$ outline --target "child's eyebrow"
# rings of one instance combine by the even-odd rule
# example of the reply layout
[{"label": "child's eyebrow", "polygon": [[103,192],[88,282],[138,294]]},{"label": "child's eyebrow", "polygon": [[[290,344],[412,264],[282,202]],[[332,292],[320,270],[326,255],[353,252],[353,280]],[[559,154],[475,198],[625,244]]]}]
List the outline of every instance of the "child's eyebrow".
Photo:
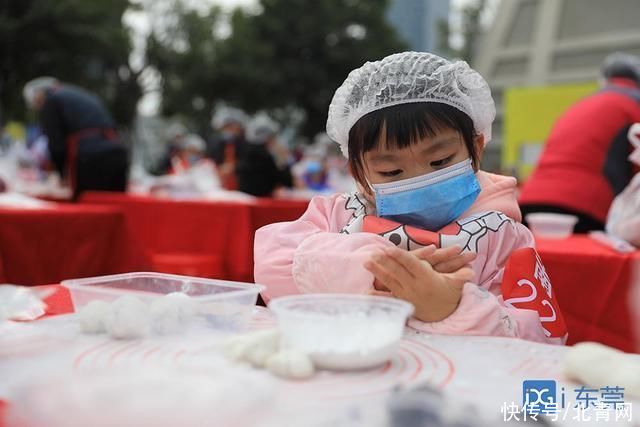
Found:
[{"label": "child's eyebrow", "polygon": [[435,152],[448,146],[461,143],[459,137],[449,137],[449,138],[437,140],[429,145],[429,146],[422,150],[422,154],[429,154]]},{"label": "child's eyebrow", "polygon": [[[454,136],[439,139],[432,143],[427,147],[420,151],[419,153],[423,155],[427,155],[438,151],[448,146],[460,143],[460,138]],[[391,152],[381,153],[373,154],[369,160],[369,161],[374,162],[392,162],[397,160],[398,156]]]},{"label": "child's eyebrow", "polygon": [[374,162],[378,162],[391,161],[397,160],[397,156],[394,154],[388,153],[384,153],[386,154],[375,154],[371,156],[370,161]]}]

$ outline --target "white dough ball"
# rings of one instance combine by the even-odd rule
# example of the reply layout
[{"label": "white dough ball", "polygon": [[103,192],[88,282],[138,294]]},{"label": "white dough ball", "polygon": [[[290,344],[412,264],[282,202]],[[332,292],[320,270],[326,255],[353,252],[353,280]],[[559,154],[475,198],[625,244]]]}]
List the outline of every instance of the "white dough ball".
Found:
[{"label": "white dough ball", "polygon": [[263,343],[252,343],[244,354],[244,360],[251,364],[253,366],[257,368],[264,368],[268,359],[272,356],[277,353],[278,349],[270,346]]},{"label": "white dough ball", "polygon": [[575,345],[567,351],[564,362],[564,372],[567,377],[593,387],[618,386],[625,388],[625,394],[640,397],[640,358],[635,355],[628,354],[613,348],[594,342],[583,342]]},{"label": "white dough ball", "polygon": [[190,297],[182,293],[172,293],[155,300],[150,304],[149,310],[151,321],[153,328],[157,333],[164,334],[176,333],[185,329],[187,323],[191,321],[195,314],[194,304]]},{"label": "white dough ball", "polygon": [[222,347],[222,351],[225,357],[231,360],[237,362],[242,362],[245,358],[245,354],[248,350],[251,344],[251,340],[243,335],[240,335],[229,338],[223,342]]},{"label": "white dough ball", "polygon": [[261,331],[253,332],[247,334],[235,336],[228,339],[223,343],[222,350],[226,357],[235,361],[242,361],[247,362],[258,368],[264,367],[267,359],[278,351],[280,339],[278,331],[274,329]]},{"label": "white dough ball", "polygon": [[106,321],[111,311],[111,305],[104,301],[95,300],[90,302],[78,310],[78,317],[81,330],[83,333],[96,334],[106,332]]},{"label": "white dough ball", "polygon": [[196,311],[197,305],[193,298],[186,294],[181,292],[173,292],[165,295],[162,299],[167,299],[171,301],[180,308],[181,315],[184,317],[191,317],[195,315],[197,310]]},{"label": "white dough ball", "polygon": [[132,339],[145,337],[149,335],[151,328],[151,322],[148,305],[139,299],[133,296],[124,296],[115,300],[112,304],[112,309],[107,319],[106,325],[107,331],[112,338],[121,339]]},{"label": "white dough ball", "polygon": [[250,342],[248,350],[244,353],[245,360],[255,367],[261,368],[265,367],[267,359],[278,352],[280,341],[279,332],[274,329],[270,330],[267,330],[255,332],[248,335]]},{"label": "white dough ball", "polygon": [[314,373],[314,366],[310,357],[306,354],[293,350],[283,350],[267,359],[266,366],[269,371],[278,376],[287,379],[303,379],[311,377]]}]

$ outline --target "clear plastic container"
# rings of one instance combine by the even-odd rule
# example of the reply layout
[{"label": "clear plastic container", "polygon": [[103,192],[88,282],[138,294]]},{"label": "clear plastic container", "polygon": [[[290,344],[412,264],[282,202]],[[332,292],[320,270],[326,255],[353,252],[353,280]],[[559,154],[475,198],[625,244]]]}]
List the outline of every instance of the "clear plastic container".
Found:
[{"label": "clear plastic container", "polygon": [[414,309],[411,304],[398,299],[374,296],[338,294],[312,294],[290,296],[273,299],[268,306],[277,316],[283,346],[309,354],[316,365],[321,368],[342,370],[347,369],[364,369],[376,366],[390,359],[396,351],[402,338],[406,321]]},{"label": "clear plastic container", "polygon": [[76,312],[90,302],[98,300],[110,303],[123,296],[134,296],[149,305],[166,295],[178,292],[183,293],[192,298],[196,312],[195,320],[202,326],[220,331],[234,332],[245,329],[252,315],[257,296],[266,287],[253,284],[149,272],[130,273],[62,281],[62,285],[69,289],[74,307]]},{"label": "clear plastic container", "polygon": [[578,220],[576,216],[572,215],[552,213],[532,213],[526,215],[526,221],[533,234],[538,236],[547,238],[564,239],[571,235]]}]

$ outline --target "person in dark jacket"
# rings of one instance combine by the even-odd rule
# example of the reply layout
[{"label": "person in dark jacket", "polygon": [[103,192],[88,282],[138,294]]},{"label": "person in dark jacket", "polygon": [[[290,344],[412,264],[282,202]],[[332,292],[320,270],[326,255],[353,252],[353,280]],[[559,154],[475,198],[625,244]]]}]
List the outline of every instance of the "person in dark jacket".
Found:
[{"label": "person in dark jacket", "polygon": [[245,129],[248,119],[247,115],[243,111],[236,108],[225,106],[218,108],[212,118],[211,124],[216,134],[209,144],[207,151],[207,156],[213,160],[217,166],[223,188],[230,190],[237,190],[238,188],[236,165],[239,158],[242,157],[247,145],[245,138]]},{"label": "person in dark jacket", "polygon": [[100,99],[95,95],[81,88],[62,83],[52,77],[40,77],[27,83],[24,88],[24,96],[28,106],[39,113],[40,126],[48,139],[48,147],[51,159],[56,169],[72,189],[74,201],[85,190],[125,191],[127,186],[128,170],[128,152],[118,139],[115,123]]},{"label": "person in dark jacket", "polygon": [[634,174],[633,166],[627,159],[632,149],[627,137],[628,128],[635,122],[640,122],[640,58],[630,54],[614,53],[605,59],[602,70],[604,85],[599,91],[581,100],[568,109],[555,123],[548,137],[536,168],[523,186],[519,201],[524,219],[528,213],[538,212],[561,213],[574,215],[579,218],[575,228],[575,233],[586,233],[593,230],[603,230],[608,212],[615,196],[627,186]]},{"label": "person in dark jacket", "polygon": [[292,181],[289,169],[280,169],[269,149],[272,145],[277,143],[276,138],[279,131],[279,125],[264,114],[259,114],[249,122],[247,129],[247,144],[236,164],[236,174],[238,181],[238,190],[259,197],[270,197],[275,189],[283,185],[290,186]]}]

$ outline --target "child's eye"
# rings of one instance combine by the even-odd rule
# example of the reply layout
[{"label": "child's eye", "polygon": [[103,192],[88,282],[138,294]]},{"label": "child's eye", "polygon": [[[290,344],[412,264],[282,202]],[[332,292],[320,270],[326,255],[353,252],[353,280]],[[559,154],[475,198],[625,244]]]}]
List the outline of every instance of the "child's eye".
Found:
[{"label": "child's eye", "polygon": [[443,166],[447,164],[452,160],[454,156],[453,155],[446,158],[431,162],[430,165],[430,166],[435,168]]},{"label": "child's eye", "polygon": [[381,175],[387,177],[391,177],[399,175],[402,171],[402,170],[397,169],[399,170],[387,171],[383,171],[377,172]]}]

